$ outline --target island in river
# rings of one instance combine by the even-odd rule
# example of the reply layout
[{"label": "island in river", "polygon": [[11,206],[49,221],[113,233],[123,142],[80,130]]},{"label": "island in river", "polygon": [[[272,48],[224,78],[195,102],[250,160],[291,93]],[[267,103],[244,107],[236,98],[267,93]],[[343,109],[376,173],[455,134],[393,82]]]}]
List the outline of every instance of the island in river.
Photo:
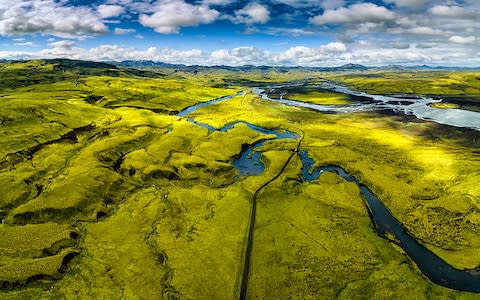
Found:
[{"label": "island in river", "polygon": [[0,299],[50,298],[229,299],[255,298],[274,299],[390,299],[478,299],[480,290],[480,188],[479,136],[480,74],[473,72],[424,72],[410,77],[405,73],[332,72],[268,71],[235,72],[215,69],[198,73],[160,69],[129,69],[111,65],[58,60],[2,63],[0,159],[0,253]]}]

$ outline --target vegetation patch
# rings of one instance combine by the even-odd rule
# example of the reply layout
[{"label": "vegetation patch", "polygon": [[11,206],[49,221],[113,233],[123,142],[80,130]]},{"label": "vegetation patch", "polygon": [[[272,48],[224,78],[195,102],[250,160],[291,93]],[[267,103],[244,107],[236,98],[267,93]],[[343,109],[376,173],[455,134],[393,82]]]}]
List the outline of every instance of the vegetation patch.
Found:
[{"label": "vegetation patch", "polygon": [[[226,299],[237,298],[241,282],[253,195],[257,192],[257,213],[248,292],[250,298],[298,298],[383,299],[392,297],[426,299],[474,299],[476,295],[442,288],[430,282],[401,249],[377,235],[357,186],[332,173],[324,173],[314,182],[303,182],[298,151],[307,150],[318,166],[332,164],[341,166],[370,188],[414,237],[450,264],[460,269],[478,267],[480,263],[479,220],[478,133],[371,112],[344,114],[325,114],[266,101],[249,90],[249,86],[305,80],[305,72],[273,70],[237,73],[226,70],[169,73],[152,70],[141,72],[109,65],[60,60],[7,63],[2,65],[0,128],[0,299],[131,299]],[[382,74],[364,77],[360,74],[324,74],[312,71],[308,79],[311,85],[332,79],[370,92],[430,95],[439,94],[477,93],[477,75],[468,73]],[[241,176],[231,163],[258,141],[266,141],[257,148],[266,171],[256,176]],[[329,105],[342,105],[356,100],[334,93],[310,89],[288,92],[287,98]],[[201,108],[184,118],[175,115],[187,107],[241,91],[246,90],[245,94]],[[249,127],[248,123],[280,132],[293,131],[299,138],[274,139],[275,135]],[[233,122],[237,122],[227,130],[215,130]]]}]

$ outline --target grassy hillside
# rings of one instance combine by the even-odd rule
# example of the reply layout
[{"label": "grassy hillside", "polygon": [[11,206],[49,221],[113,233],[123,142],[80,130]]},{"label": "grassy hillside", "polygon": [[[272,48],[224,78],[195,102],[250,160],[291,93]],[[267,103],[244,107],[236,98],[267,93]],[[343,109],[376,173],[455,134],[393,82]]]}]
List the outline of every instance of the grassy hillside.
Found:
[{"label": "grassy hillside", "polygon": [[[234,299],[238,297],[252,197],[256,190],[276,176],[298,146],[298,140],[282,139],[267,141],[260,149],[266,172],[257,176],[240,177],[232,162],[250,145],[271,137],[241,123],[224,132],[207,130],[175,114],[188,106],[245,90],[246,94],[205,107],[188,116],[217,128],[238,120],[277,130],[288,129],[302,136],[301,150],[307,150],[319,165],[334,164],[342,166],[366,184],[417,239],[449,263],[460,269],[480,267],[480,230],[478,133],[376,113],[324,114],[265,101],[250,91],[249,85],[303,79],[305,74],[268,73],[214,74],[157,73],[119,68],[110,65],[60,60],[5,63],[0,68],[5,76],[0,85],[0,237],[0,299]],[[258,195],[258,211],[249,292],[250,298],[277,299],[392,299],[476,299],[476,294],[450,290],[431,283],[401,249],[376,234],[358,188],[332,173],[326,173],[314,182],[302,182],[300,159],[295,155],[283,172]],[[315,93],[311,95],[298,94],[294,99],[333,104],[349,100],[334,94]],[[360,79],[337,74],[333,79],[361,88]],[[325,80],[316,73],[312,77]]]}]

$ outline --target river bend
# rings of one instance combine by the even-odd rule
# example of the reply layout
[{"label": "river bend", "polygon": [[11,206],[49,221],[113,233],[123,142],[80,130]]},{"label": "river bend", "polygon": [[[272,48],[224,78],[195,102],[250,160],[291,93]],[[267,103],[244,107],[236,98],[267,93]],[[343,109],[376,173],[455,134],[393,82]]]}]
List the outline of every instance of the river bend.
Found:
[{"label": "river bend", "polygon": [[[415,263],[423,274],[436,284],[452,289],[471,292],[480,293],[480,270],[476,269],[468,270],[459,270],[450,265],[415,239],[389,211],[370,189],[357,178],[339,166],[330,165],[314,168],[315,162],[305,150],[296,150],[283,167],[282,172],[295,153],[298,155],[302,163],[301,178],[306,182],[313,182],[326,172],[334,172],[349,182],[356,183],[369,210],[378,235],[398,245]],[[418,114],[424,119],[427,114],[436,119],[441,119],[442,124],[451,123],[447,125],[473,128],[480,131],[480,114],[461,111],[459,116],[471,116],[463,121],[454,116],[458,110],[448,110],[442,109],[432,113],[432,109],[428,109],[428,104],[438,100],[428,99],[401,99],[388,96],[380,96],[351,91],[346,88],[331,85],[332,90],[355,95],[370,97],[379,103],[370,104],[350,105],[339,107],[324,106],[295,101],[280,99],[270,99],[263,88],[254,88],[255,92],[261,95],[263,99],[301,107],[324,111],[333,110],[339,112],[347,112],[370,109],[377,109],[381,107],[389,108],[396,107],[403,110],[407,114]],[[250,129],[265,134],[271,135],[275,137],[260,140],[246,148],[232,163],[241,176],[261,175],[264,171],[265,167],[261,159],[262,153],[257,150],[267,141],[281,139],[300,139],[299,135],[290,131],[269,129],[240,120],[229,123],[220,128],[215,128],[207,124],[200,123],[191,118],[186,119],[192,123],[212,131],[218,131],[225,132],[233,128],[238,124],[246,124]],[[250,258],[252,254],[254,227],[256,215],[256,204],[254,198],[250,221],[251,229],[247,238],[245,258],[246,264],[244,271],[240,299],[245,299],[250,267]],[[200,108],[231,99],[244,93],[242,92],[235,95],[220,98],[188,107],[177,115],[181,117],[186,117]],[[261,189],[280,176],[280,173],[274,178],[264,184]],[[285,84],[268,88],[279,88],[286,87]],[[473,116],[477,116],[478,120],[472,120]],[[398,104],[387,104],[393,101]],[[404,101],[412,104],[401,104]],[[393,239],[387,237],[393,234]]]}]

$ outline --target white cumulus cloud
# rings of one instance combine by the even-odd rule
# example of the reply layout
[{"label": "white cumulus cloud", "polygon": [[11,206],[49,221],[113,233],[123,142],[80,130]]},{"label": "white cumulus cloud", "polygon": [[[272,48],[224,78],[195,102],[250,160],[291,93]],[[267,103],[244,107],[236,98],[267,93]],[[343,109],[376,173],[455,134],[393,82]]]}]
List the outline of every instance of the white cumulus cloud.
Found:
[{"label": "white cumulus cloud", "polygon": [[216,10],[210,8],[206,5],[195,5],[187,3],[182,0],[159,0],[154,9],[154,13],[150,15],[146,14],[141,14],[138,21],[144,26],[153,28],[156,32],[164,34],[173,34],[178,33],[181,27],[192,26],[196,26],[200,24],[206,24],[214,22],[219,17],[220,13]]},{"label": "white cumulus cloud", "polygon": [[416,35],[444,35],[447,33],[444,31],[439,29],[435,29],[427,26],[416,26],[411,28],[410,28],[403,31],[405,33]]},{"label": "white cumulus cloud", "polygon": [[311,23],[319,25],[328,24],[337,24],[360,23],[372,23],[386,21],[395,19],[395,14],[387,8],[370,3],[360,3],[358,4],[354,4],[348,7],[343,7],[331,10],[327,10],[321,15],[311,18]]},{"label": "white cumulus cloud", "polygon": [[468,11],[464,8],[459,6],[451,5],[453,6],[443,5],[436,5],[429,9],[430,13],[435,16],[444,17],[459,18],[466,17],[472,14],[472,13]]},{"label": "white cumulus cloud", "polygon": [[108,30],[103,21],[102,17],[94,10],[90,8],[82,6],[68,6],[64,5],[65,1],[45,0],[0,0],[0,35],[11,35],[40,33],[61,36],[104,33]]},{"label": "white cumulus cloud", "polygon": [[363,40],[346,46],[342,43],[337,42],[321,45],[316,48],[301,46],[295,46],[279,52],[271,52],[267,50],[251,46],[217,50],[210,53],[204,52],[199,49],[181,50],[151,47],[146,49],[139,49],[132,47],[124,47],[117,45],[102,45],[92,48],[80,48],[72,40],[63,40],[50,43],[50,47],[39,51],[0,51],[0,58],[19,59],[64,57],[74,59],[93,60],[97,61],[148,60],[161,61],[169,63],[181,63],[189,65],[228,65],[235,66],[251,64],[256,65],[289,65],[312,66],[336,66],[349,63],[356,63],[368,65],[407,64],[419,64],[465,66],[480,65],[480,57],[477,50],[473,47],[469,51],[465,51],[465,46],[453,43],[410,44],[408,48],[406,44],[399,43],[391,47],[386,44],[380,44],[376,41]]},{"label": "white cumulus cloud", "polygon": [[234,65],[257,64],[262,64],[266,62],[269,58],[269,52],[260,49],[255,47],[240,47],[229,50],[217,50],[212,52],[209,57],[209,61],[216,64]]},{"label": "white cumulus cloud", "polygon": [[125,11],[124,7],[117,5],[99,5],[97,8],[97,10],[102,17],[105,18],[116,17],[121,15]]},{"label": "white cumulus cloud", "polygon": [[240,23],[251,24],[258,23],[262,24],[268,22],[270,18],[270,13],[267,7],[261,4],[257,3],[250,3],[243,8],[239,10],[235,11],[235,16],[234,21]]},{"label": "white cumulus cloud", "polygon": [[276,61],[282,64],[293,65],[299,64],[302,65],[311,65],[312,63],[327,62],[331,62],[333,58],[338,56],[339,54],[347,51],[347,47],[342,43],[339,42],[329,43],[330,44],[323,45],[317,48],[311,48],[303,46],[298,46],[292,47],[288,49],[282,53],[278,54],[275,58]]},{"label": "white cumulus cloud", "polygon": [[449,38],[449,40],[450,42],[458,44],[462,44],[466,45],[468,44],[472,44],[476,41],[476,37],[475,36],[471,36],[465,37],[456,35]]}]

